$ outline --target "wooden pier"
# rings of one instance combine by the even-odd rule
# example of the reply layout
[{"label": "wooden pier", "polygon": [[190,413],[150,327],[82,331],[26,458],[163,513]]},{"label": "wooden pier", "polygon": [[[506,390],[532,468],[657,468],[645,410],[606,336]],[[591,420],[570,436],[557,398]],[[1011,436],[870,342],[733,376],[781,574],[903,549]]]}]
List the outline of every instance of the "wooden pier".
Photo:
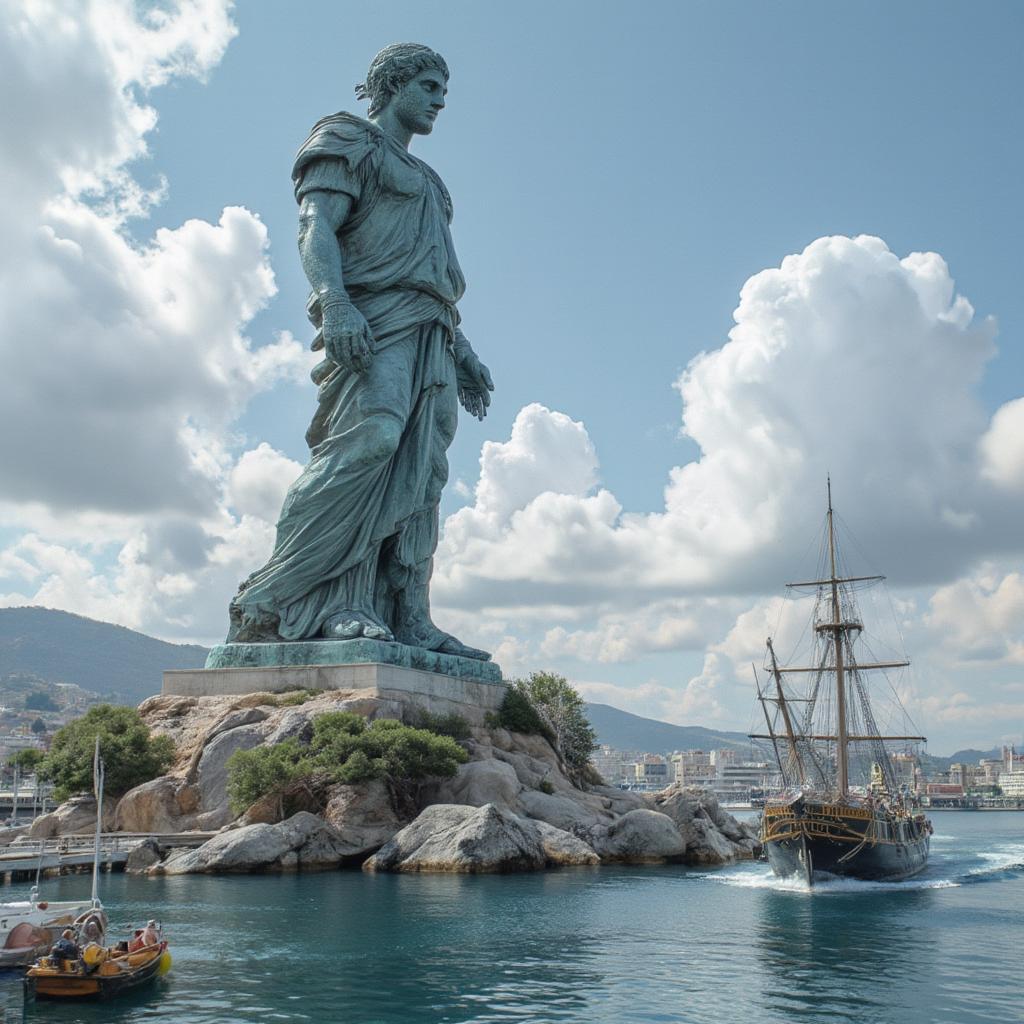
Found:
[{"label": "wooden pier", "polygon": [[[52,839],[19,841],[0,847],[0,877],[4,882],[25,880],[40,875],[64,874],[91,869],[94,859],[95,837],[90,835],[71,835]],[[118,833],[102,833],[100,843],[100,864],[106,870],[123,869],[130,852],[150,838],[163,848],[194,848],[200,846],[216,833],[210,832],[190,832],[171,834],[143,833]]]}]

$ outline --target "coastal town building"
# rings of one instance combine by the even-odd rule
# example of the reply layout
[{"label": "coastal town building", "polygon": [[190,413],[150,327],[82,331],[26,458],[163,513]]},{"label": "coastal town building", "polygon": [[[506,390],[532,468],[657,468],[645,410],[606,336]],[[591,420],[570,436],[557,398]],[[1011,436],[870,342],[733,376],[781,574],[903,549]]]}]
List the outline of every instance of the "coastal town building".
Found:
[{"label": "coastal town building", "polygon": [[669,776],[670,766],[669,762],[663,755],[646,754],[634,766],[634,780],[637,788],[645,790],[656,791],[666,788],[671,781]]},{"label": "coastal town building", "polygon": [[1002,774],[999,784],[1002,796],[1015,799],[1024,799],[1024,770],[1017,770]]},{"label": "coastal town building", "polygon": [[713,786],[716,780],[716,769],[713,759],[712,752],[700,750],[675,751],[671,758],[674,780],[681,785],[708,788]]},{"label": "coastal town building", "polygon": [[[676,750],[669,754],[620,750],[601,744],[592,754],[593,765],[609,785],[640,791],[657,791],[673,783],[712,792],[724,803],[736,805],[750,803],[781,784],[775,765],[769,762],[743,758],[742,752],[734,748],[711,750],[696,749]],[[900,790],[918,795],[925,805],[935,808],[980,806],[995,801],[1024,801],[1024,754],[1017,753],[1013,747],[1002,747],[1000,756],[980,759],[977,763],[953,762],[943,770],[924,774],[917,754],[897,751],[892,758]]]}]

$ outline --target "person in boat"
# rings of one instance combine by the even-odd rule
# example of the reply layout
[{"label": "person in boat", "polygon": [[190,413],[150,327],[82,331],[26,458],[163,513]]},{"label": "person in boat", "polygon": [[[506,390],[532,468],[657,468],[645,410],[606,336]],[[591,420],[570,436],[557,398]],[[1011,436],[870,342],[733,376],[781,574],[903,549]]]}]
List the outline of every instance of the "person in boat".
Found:
[{"label": "person in boat", "polygon": [[74,932],[70,929],[65,929],[58,940],[51,948],[49,955],[52,961],[57,962],[64,960],[78,960],[81,954],[80,947],[76,941]]},{"label": "person in boat", "polygon": [[143,929],[139,930],[129,943],[128,952],[136,952],[150,946],[157,945],[160,941],[159,927],[156,921],[151,919],[147,923]]}]

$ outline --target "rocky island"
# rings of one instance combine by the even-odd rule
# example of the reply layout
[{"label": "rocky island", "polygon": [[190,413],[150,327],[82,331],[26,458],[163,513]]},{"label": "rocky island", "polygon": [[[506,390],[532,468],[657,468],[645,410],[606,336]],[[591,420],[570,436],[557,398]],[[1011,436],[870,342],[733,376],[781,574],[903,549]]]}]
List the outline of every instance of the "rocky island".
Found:
[{"label": "rocky island", "polygon": [[[316,870],[352,867],[370,871],[435,872],[506,872],[603,863],[720,865],[755,854],[757,832],[722,810],[710,793],[672,786],[656,794],[640,794],[573,780],[562,757],[547,738],[488,726],[478,708],[450,705],[449,713],[464,714],[470,734],[459,742],[468,757],[452,778],[426,780],[411,799],[397,796],[384,780],[330,785],[322,793],[301,785],[284,796],[260,799],[239,815],[232,810],[228,792],[228,761],[233,753],[292,740],[308,744],[317,716],[345,710],[372,722],[379,719],[419,722],[424,706],[400,696],[382,697],[377,690],[335,690],[293,696],[269,693],[204,697],[154,696],[140,705],[139,713],[154,733],[172,738],[178,754],[171,772],[132,789],[105,808],[105,827],[124,832],[173,833],[198,830],[216,833],[198,849],[166,851],[152,841],[132,853],[127,870],[157,874]],[[32,838],[91,831],[95,822],[95,802],[78,797],[33,823]]]}]

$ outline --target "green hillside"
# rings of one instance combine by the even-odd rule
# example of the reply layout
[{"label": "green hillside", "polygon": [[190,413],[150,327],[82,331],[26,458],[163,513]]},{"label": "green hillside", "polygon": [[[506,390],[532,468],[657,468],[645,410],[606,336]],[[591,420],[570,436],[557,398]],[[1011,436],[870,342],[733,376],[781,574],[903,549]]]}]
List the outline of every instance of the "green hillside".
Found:
[{"label": "green hillside", "polygon": [[750,753],[752,744],[744,733],[716,731],[697,726],[678,726],[635,715],[604,704],[587,703],[587,715],[598,736],[598,742],[620,750],[658,753],[692,749],[710,750],[731,748],[741,750],[746,754]]},{"label": "green hillside", "polygon": [[123,627],[56,610],[34,607],[0,609],[0,678],[31,677],[51,683],[72,683],[115,702],[135,704],[160,691],[163,670],[203,667],[208,650],[199,646],[167,643]]}]

